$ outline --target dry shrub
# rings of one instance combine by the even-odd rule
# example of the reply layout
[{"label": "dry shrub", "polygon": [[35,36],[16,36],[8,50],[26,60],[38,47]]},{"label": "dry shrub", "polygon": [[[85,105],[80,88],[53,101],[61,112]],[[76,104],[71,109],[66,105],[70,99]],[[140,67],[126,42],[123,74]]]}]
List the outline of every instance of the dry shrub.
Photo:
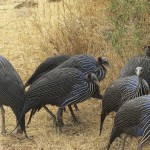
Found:
[{"label": "dry shrub", "polygon": [[[63,1],[58,4],[52,3],[47,3],[39,1],[39,6],[37,10],[35,11],[31,11],[30,24],[36,31],[35,35],[36,34],[40,35],[42,38],[40,42],[39,40],[39,44],[43,45],[47,45],[47,49],[52,46],[58,53],[80,54],[85,53],[93,53],[91,54],[101,53],[106,46],[102,32],[105,22],[102,21],[105,16],[101,16],[102,10],[97,6],[104,7],[99,5],[101,4],[101,3],[97,1],[87,0],[88,1],[83,0],[79,0],[77,1]],[[56,7],[53,10],[52,7]],[[57,14],[57,18],[56,16],[55,14]]]}]

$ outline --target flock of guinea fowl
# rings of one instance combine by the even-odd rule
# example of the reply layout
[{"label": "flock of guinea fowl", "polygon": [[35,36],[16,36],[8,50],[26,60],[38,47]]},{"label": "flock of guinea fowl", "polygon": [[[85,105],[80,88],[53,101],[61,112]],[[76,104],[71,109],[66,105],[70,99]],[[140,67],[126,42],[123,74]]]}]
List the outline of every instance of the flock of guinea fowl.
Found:
[{"label": "flock of guinea fowl", "polygon": [[[103,57],[100,57],[96,59],[93,56],[84,54],[71,56],[67,55],[60,55],[47,58],[44,62],[43,61],[24,85],[20,77],[14,68],[8,60],[1,56],[0,57],[0,105],[2,116],[2,133],[6,133],[5,126],[5,113],[3,105],[9,106],[15,115],[17,124],[15,129],[17,133],[19,132],[24,133],[28,139],[28,136],[26,131],[25,114],[30,111],[29,119],[27,125],[31,122],[33,116],[42,108],[43,108],[50,114],[53,119],[53,123],[59,132],[63,130],[60,128],[64,125],[63,120],[63,115],[67,105],[72,116],[74,122],[78,121],[74,113],[74,109],[78,110],[77,104],[93,97],[93,98],[102,99],[102,110],[100,118],[100,134],[102,134],[102,130],[105,118],[112,111],[116,112],[116,115],[114,119],[114,123],[107,148],[109,150],[111,145],[117,137],[125,133],[122,146],[122,149],[124,149],[127,136],[142,137],[138,144],[138,150],[142,149],[143,144],[148,142],[150,139],[150,98],[149,94],[150,78],[150,46],[147,46],[143,49],[146,54],[135,56],[130,58],[121,71],[119,78],[115,80],[108,86],[103,95],[101,94],[99,84],[105,78],[107,71],[106,67],[109,66],[109,62],[107,58]],[[54,115],[52,111],[48,109],[47,104],[53,105],[58,107],[57,115]],[[26,87],[30,87],[27,90]]]}]

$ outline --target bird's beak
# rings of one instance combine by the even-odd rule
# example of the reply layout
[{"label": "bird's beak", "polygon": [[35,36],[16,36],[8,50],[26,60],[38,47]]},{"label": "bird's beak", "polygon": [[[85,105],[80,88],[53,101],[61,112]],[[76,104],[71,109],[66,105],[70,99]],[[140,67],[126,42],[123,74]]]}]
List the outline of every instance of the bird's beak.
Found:
[{"label": "bird's beak", "polygon": [[100,81],[96,80],[94,82],[99,88],[99,82]]},{"label": "bird's beak", "polygon": [[101,135],[103,126],[104,121],[106,117],[106,113],[101,112],[103,113],[101,113],[100,124],[100,131],[99,135]]},{"label": "bird's beak", "polygon": [[108,61],[104,64],[104,65],[108,67],[110,67],[110,65]]}]

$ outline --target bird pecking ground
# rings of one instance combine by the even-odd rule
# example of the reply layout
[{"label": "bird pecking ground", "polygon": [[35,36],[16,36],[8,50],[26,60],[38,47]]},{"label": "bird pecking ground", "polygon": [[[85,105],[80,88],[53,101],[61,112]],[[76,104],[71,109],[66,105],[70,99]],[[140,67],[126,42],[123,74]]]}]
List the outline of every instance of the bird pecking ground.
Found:
[{"label": "bird pecking ground", "polygon": [[[80,123],[78,124],[73,124],[71,116],[68,110],[64,114],[64,119],[65,125],[62,130],[63,130],[63,134],[58,134],[55,129],[52,125],[52,121],[49,117],[47,113],[43,109],[38,113],[36,114],[31,123],[27,129],[28,136],[33,136],[33,140],[29,140],[25,139],[22,135],[15,137],[11,135],[4,136],[0,135],[0,149],[5,150],[24,150],[28,149],[32,150],[36,149],[41,150],[45,150],[49,149],[54,150],[102,150],[106,149],[107,144],[110,134],[113,123],[113,114],[110,114],[107,118],[104,124],[104,129],[101,136],[99,136],[99,124],[101,108],[101,101],[96,99],[92,99],[78,105],[80,110],[75,113]],[[0,3],[0,54],[9,60],[17,70],[23,81],[25,82],[33,72],[38,65],[47,57],[56,54],[55,50],[47,51],[47,49],[40,50],[41,48],[38,43],[39,37],[35,36],[33,41],[30,40],[30,36],[33,31],[31,26],[31,30],[26,29],[26,25],[31,24],[27,21],[30,16],[30,10],[36,9],[36,7],[30,8],[25,7],[18,9],[13,8],[24,0],[1,0]],[[6,111],[6,128],[8,132],[12,131],[15,126],[15,118],[13,113],[8,107],[4,107]],[[137,147],[137,143],[135,139],[128,139],[126,145],[126,149],[135,150]],[[121,149],[121,140],[117,139],[111,147],[112,150]],[[50,106],[49,107],[55,114],[57,109],[58,108]],[[55,20],[58,14],[54,14],[53,19]],[[103,15],[103,10],[104,4],[103,4],[101,9]],[[53,4],[52,2],[53,8],[57,3]],[[143,149],[148,150],[148,146]],[[28,114],[25,118],[28,119]],[[108,54],[111,58],[113,56]]]}]

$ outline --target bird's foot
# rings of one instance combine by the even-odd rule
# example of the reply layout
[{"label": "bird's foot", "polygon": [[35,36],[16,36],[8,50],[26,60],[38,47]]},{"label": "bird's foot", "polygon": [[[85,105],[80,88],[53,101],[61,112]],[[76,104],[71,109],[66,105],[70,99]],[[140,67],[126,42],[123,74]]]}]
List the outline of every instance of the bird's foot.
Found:
[{"label": "bird's foot", "polygon": [[1,134],[4,136],[8,135],[7,134],[7,133],[5,129],[1,131]]},{"label": "bird's foot", "polygon": [[75,116],[72,120],[74,124],[80,124],[80,122]]},{"label": "bird's foot", "polygon": [[79,109],[77,105],[76,104],[74,105],[75,111],[79,111]]},{"label": "bird's foot", "polygon": [[34,141],[34,136],[30,136],[30,137],[27,135],[25,135],[25,139],[29,140]]},{"label": "bird's foot", "polygon": [[62,132],[61,126],[60,128],[59,125],[56,129],[56,133],[59,134],[63,133]]}]

